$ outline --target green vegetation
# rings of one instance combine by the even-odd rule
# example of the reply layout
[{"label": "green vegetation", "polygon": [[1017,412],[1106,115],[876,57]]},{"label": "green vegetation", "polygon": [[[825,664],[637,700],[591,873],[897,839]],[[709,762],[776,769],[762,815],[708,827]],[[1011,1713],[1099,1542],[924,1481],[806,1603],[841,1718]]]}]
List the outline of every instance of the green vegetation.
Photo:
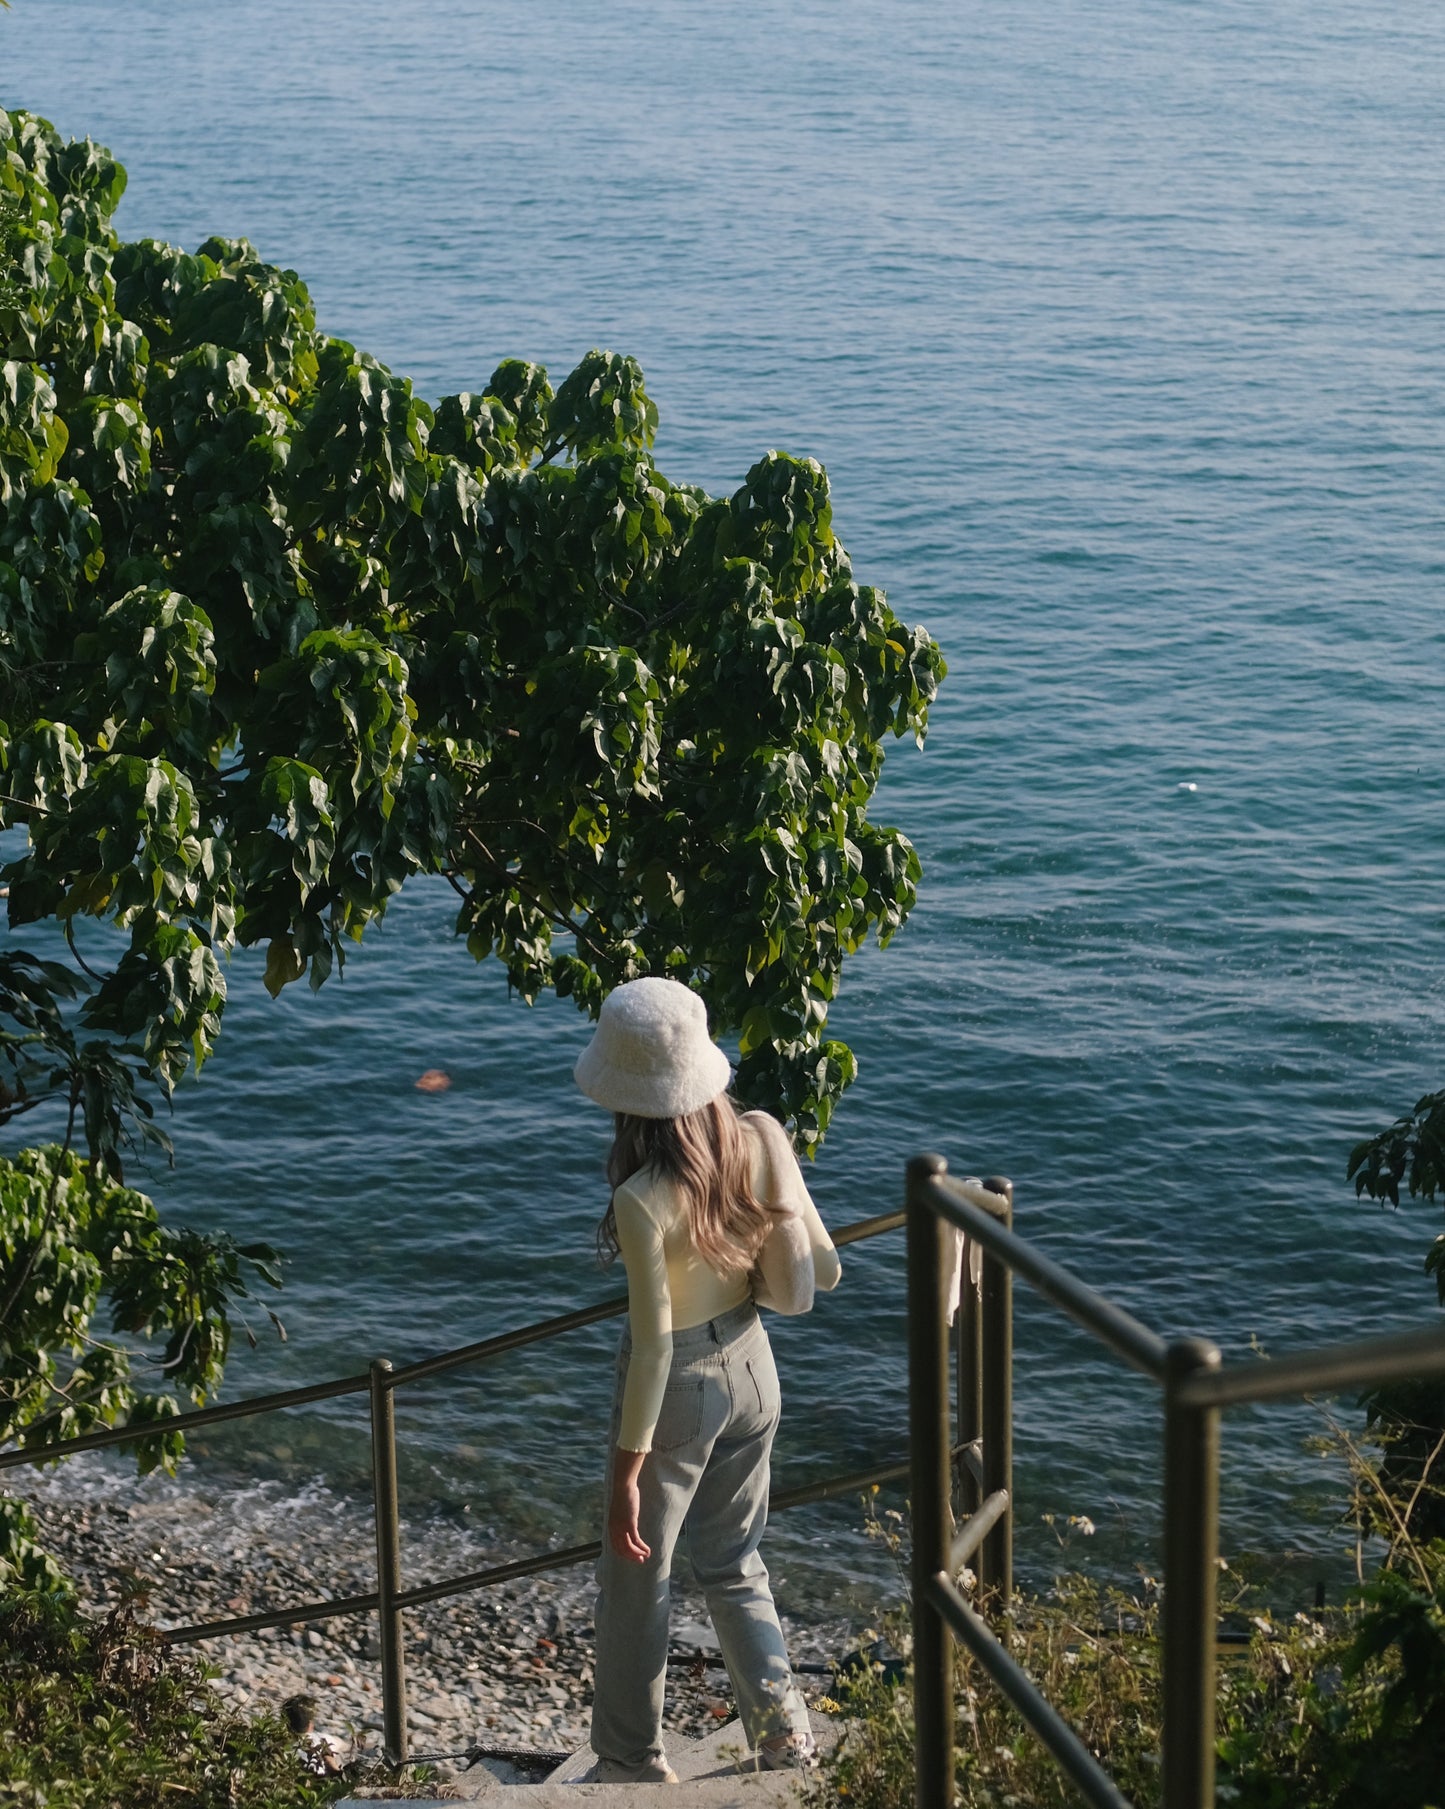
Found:
[{"label": "green vegetation", "polygon": [[[1380,1386],[1364,1397],[1370,1426],[1384,1446],[1383,1473],[1391,1492],[1402,1499],[1418,1498],[1412,1523],[1423,1537],[1445,1540],[1445,1491],[1432,1468],[1445,1450],[1445,1378],[1434,1377]],[[1421,1097],[1413,1110],[1376,1135],[1355,1145],[1347,1160],[1347,1177],[1354,1181],[1356,1193],[1399,1207],[1402,1182],[1409,1196],[1433,1202],[1445,1196],[1445,1090]],[[1438,1301],[1445,1306],[1445,1234],[1437,1233],[1424,1259],[1424,1272],[1434,1277]]]},{"label": "green vegetation", "polygon": [[[275,1254],[264,1244],[239,1248],[229,1238],[164,1228],[148,1198],[110,1179],[99,1164],[85,1164],[73,1153],[53,1148],[25,1151],[0,1165],[0,1443],[40,1446],[120,1422],[157,1425],[157,1435],[134,1446],[141,1469],[174,1468],[184,1448],[180,1435],[163,1428],[180,1410],[176,1391],[199,1403],[220,1381],[231,1335],[231,1314],[249,1297],[248,1274],[276,1282]],[[0,1494],[0,1585],[64,1590],[64,1580],[39,1543],[34,1520],[23,1500]],[[114,1332],[161,1343],[153,1359],[93,1330],[103,1303]]]},{"label": "green vegetation", "polygon": [[[276,1716],[243,1717],[220,1705],[199,1666],[165,1653],[128,1605],[98,1624],[86,1621],[53,1595],[13,1591],[0,1598],[0,1798],[16,1809],[156,1809],[161,1803],[184,1802],[198,1809],[320,1809],[362,1782],[396,1782],[379,1768],[352,1767],[349,1776],[325,1778],[310,1770],[294,1736]],[[404,1792],[427,1794],[424,1772]]]},{"label": "green vegetation", "polygon": [[[1438,1809],[1445,1801],[1445,1544],[1421,1545],[1399,1532],[1377,1576],[1345,1607],[1279,1621],[1266,1610],[1247,1612],[1253,1631],[1248,1645],[1223,1660],[1219,1681],[1218,1801],[1242,1809]],[[1010,1623],[1013,1654],[1085,1741],[1130,1800],[1142,1807],[1158,1801],[1161,1710],[1157,1599],[1151,1588],[1136,1598],[1073,1575],[1059,1579],[1047,1600],[1020,1599]],[[956,1776],[961,1806],[1063,1808],[1081,1799],[969,1655],[955,1654]],[[840,1685],[841,1707],[849,1720],[840,1743],[808,1790],[811,1809],[902,1809],[913,1800],[912,1689],[875,1666]],[[895,1648],[908,1650],[907,1615],[901,1612],[884,1625]],[[1232,1618],[1245,1612],[1242,1592]]]},{"label": "green vegetation", "polygon": [[[1422,1809],[1445,1801],[1445,1557],[1437,1546],[1430,1557],[1430,1584],[1387,1571],[1351,1608],[1279,1621],[1260,1613],[1250,1645],[1221,1666],[1218,1801],[1245,1809]],[[1159,1799],[1160,1685],[1155,1608],[1075,1578],[1061,1580],[1051,1600],[1022,1604],[1012,1624],[1014,1654],[1089,1745],[1131,1801],[1143,1807]],[[957,1784],[960,1804],[1064,1809],[1080,1800],[1052,1759],[968,1656],[958,1655],[955,1670]],[[910,1689],[874,1673],[843,1686],[841,1705],[849,1720],[842,1739],[807,1794],[815,1809],[842,1803],[850,1809],[901,1809],[913,1799],[913,1727]]]},{"label": "green vegetation", "polygon": [[[1158,1794],[1158,1685],[1153,1609],[1072,1577],[1061,1581],[1054,1602],[1023,1601],[1013,1623],[1013,1653],[1097,1754],[1127,1795],[1144,1809]],[[914,1731],[911,1676],[899,1677],[878,1661],[837,1685],[837,1706],[846,1718],[840,1741],[809,1783],[805,1799],[812,1809],[905,1809],[914,1799]],[[973,1661],[960,1651],[954,1656],[955,1760],[959,1801],[966,1805],[1070,1805],[1077,1800],[1046,1751],[1026,1731]],[[901,1612],[884,1617],[882,1630],[895,1650],[909,1650],[908,1616]]]}]

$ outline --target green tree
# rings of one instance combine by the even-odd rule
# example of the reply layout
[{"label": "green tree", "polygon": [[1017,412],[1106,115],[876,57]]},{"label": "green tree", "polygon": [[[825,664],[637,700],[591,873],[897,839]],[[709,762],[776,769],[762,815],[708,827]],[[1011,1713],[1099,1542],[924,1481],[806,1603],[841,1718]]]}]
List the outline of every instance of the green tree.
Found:
[{"label": "green tree", "polygon": [[[872,933],[886,943],[913,905],[919,864],[906,838],[867,817],[889,735],[923,734],[944,661],[927,632],[900,623],[880,591],[857,583],[833,530],[827,477],[815,461],[769,452],[726,499],[666,478],[650,456],[658,416],[633,359],[594,350],[555,391],[538,364],[504,361],[482,390],[428,404],[375,359],[319,332],[304,284],[239,241],[210,240],[194,254],[113,233],[125,172],[104,150],[19,113],[0,116],[0,192],[13,208],[13,290],[0,305],[0,830],[16,830],[4,870],[12,935],[0,986],[0,1126],[33,1111],[69,1114],[97,1171],[119,1187],[127,1148],[155,1132],[148,1098],[204,1063],[222,1022],[227,951],[264,944],[268,987],[323,983],[411,874],[443,874],[457,893],[456,930],[477,960],[495,954],[526,1000],[549,988],[595,1013],[608,989],[642,972],[675,975],[705,996],[719,1032],[739,1038],[739,1093],[790,1118],[801,1146],[815,1144],[856,1064],[826,1027],[844,961]],[[24,950],[13,934],[25,925],[51,938]]]},{"label": "green tree", "polygon": [[888,733],[922,735],[943,662],[928,634],[902,625],[877,590],[857,584],[832,530],[828,483],[817,462],[769,452],[727,500],[666,479],[649,456],[657,418],[634,360],[593,351],[555,393],[539,365],[506,361],[484,391],[425,405],[402,377],[317,330],[305,286],[239,242],[210,241],[193,256],[153,242],[121,244],[109,227],[125,174],[105,152],[19,114],[0,125],[3,187],[21,204],[21,303],[0,315],[0,611],[5,825],[24,826],[29,844],[8,865],[10,924],[103,919],[125,934],[126,951],[93,982],[80,1013],[88,1028],[133,1045],[164,1084],[210,1051],[225,996],[219,956],[234,942],[267,945],[272,990],[305,975],[318,986],[411,873],[445,873],[459,893],[457,928],[477,958],[495,952],[528,1000],[549,986],[594,1011],[607,989],[639,972],[673,973],[703,992],[721,1029],[740,1036],[740,1091],[782,1109],[811,1143],[854,1070],[851,1054],[825,1032],[843,961],[873,930],[886,942],[912,906],[919,865],[904,836],[867,819]]}]

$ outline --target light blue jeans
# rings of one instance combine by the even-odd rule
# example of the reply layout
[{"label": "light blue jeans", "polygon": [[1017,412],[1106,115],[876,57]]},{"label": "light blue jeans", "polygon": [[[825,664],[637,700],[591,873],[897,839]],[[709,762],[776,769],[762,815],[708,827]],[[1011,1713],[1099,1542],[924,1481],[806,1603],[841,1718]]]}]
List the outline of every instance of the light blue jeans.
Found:
[{"label": "light blue jeans", "polygon": [[[807,1711],[794,1680],[758,1546],[767,1518],[770,1454],[780,1412],[779,1384],[769,1342],[754,1305],[749,1302],[703,1325],[674,1333],[672,1366],[652,1445],[640,1475],[640,1532],[652,1555],[643,1565],[621,1559],[605,1540],[597,1571],[595,1690],[590,1744],[600,1757],[638,1766],[662,1751],[661,1726],[669,1629],[670,1579],[674,1549],[685,1524],[688,1554],[709,1608],[749,1746],[772,1734],[809,1731]],[[623,1335],[608,1452],[615,1447],[631,1342]],[[611,1456],[605,1497],[610,1500]]]}]

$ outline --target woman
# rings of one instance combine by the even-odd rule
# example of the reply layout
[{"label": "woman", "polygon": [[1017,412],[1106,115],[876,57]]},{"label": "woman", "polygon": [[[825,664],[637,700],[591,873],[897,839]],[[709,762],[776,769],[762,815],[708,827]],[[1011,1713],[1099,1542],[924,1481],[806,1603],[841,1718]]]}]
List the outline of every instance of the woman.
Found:
[{"label": "woman", "polygon": [[677,981],[644,977],[610,994],[574,1074],[584,1093],[617,1116],[607,1175],[614,1191],[598,1237],[604,1260],[620,1252],[629,1278],[629,1325],[622,1342],[609,1446],[606,1529],[598,1571],[596,1678],[591,1740],[601,1781],[674,1782],[661,1739],[672,1555],[686,1518],[689,1554],[727,1664],[746,1736],[765,1768],[807,1765],[813,1746],[806,1709],[793,1678],[758,1545],[766,1521],[770,1452],[781,1406],[776,1371],[754,1296],[795,1312],[810,1306],[814,1285],[835,1286],[840,1268],[781,1127],[761,1113],[739,1116],[728,1099],[729,1061],[710,1039],[702,1000]]}]

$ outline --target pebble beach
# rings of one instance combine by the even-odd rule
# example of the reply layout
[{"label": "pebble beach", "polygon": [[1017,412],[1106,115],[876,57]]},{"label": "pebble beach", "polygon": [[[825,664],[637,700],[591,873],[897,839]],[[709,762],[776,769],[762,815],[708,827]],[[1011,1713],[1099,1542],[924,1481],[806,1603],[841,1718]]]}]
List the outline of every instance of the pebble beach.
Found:
[{"label": "pebble beach", "polygon": [[[131,1591],[144,1590],[143,1617],[161,1629],[254,1613],[331,1596],[367,1593],[375,1587],[374,1535],[368,1506],[319,1489],[285,1497],[263,1486],[232,1491],[189,1476],[181,1483],[83,1462],[23,1480],[20,1489],[39,1515],[44,1542],[76,1580],[86,1612],[101,1615]],[[575,1751],[587,1739],[592,1681],[592,1576],[588,1564],[432,1604],[407,1615],[408,1724],[414,1758],[440,1754],[439,1777],[457,1775],[470,1748],[497,1749],[479,1763],[507,1782],[531,1780],[537,1771],[504,1753]],[[317,1701],[316,1731],[336,1741],[344,1758],[378,1754],[382,1741],[379,1647],[374,1614],[287,1625],[188,1647],[213,1673],[217,1696],[238,1710],[278,1712],[288,1696],[305,1693]],[[675,1577],[672,1652],[665,1726],[685,1734],[703,1735],[734,1715],[731,1694],[703,1604]],[[403,1559],[415,1581],[517,1557],[460,1528],[404,1526]],[[840,1623],[806,1624],[783,1617],[794,1663],[824,1665],[859,1644],[860,1631]],[[810,1701],[825,1693],[828,1675],[803,1672],[798,1679]]]}]

